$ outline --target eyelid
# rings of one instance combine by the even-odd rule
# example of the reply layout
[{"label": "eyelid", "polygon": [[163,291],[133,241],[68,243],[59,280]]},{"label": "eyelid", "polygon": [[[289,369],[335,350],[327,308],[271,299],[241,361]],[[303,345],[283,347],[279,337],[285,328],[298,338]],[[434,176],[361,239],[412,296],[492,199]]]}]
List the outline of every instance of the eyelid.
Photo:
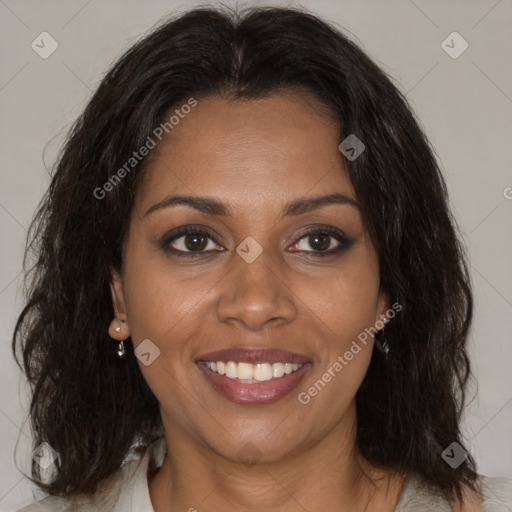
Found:
[{"label": "eyelid", "polygon": [[[162,250],[167,253],[179,256],[192,256],[192,257],[204,255],[209,255],[213,252],[211,250],[205,251],[183,251],[172,247],[171,243],[181,238],[190,234],[200,234],[213,241],[217,245],[223,247],[217,240],[217,236],[207,227],[200,225],[186,225],[172,230],[164,235],[160,240],[159,245]],[[216,252],[222,252],[224,251],[218,250]]]},{"label": "eyelid", "polygon": [[355,240],[347,236],[341,229],[330,226],[320,226],[316,225],[309,228],[297,237],[296,241],[291,245],[296,245],[304,238],[317,234],[325,234],[337,240],[339,245],[335,248],[324,251],[316,251],[314,250],[310,251],[298,250],[292,252],[297,252],[308,253],[314,255],[323,255],[336,254],[344,250],[347,250],[354,244]]},{"label": "eyelid", "polygon": [[[164,252],[173,254],[179,256],[188,256],[195,257],[199,256],[210,255],[214,252],[223,252],[227,249],[221,245],[217,240],[217,236],[211,232],[210,228],[200,225],[185,225],[170,231],[163,236],[159,244],[161,248]],[[300,250],[290,252],[306,253],[318,256],[336,254],[344,250],[348,250],[353,244],[354,240],[348,237],[341,229],[325,225],[315,226],[311,226],[299,235],[296,235],[295,241],[290,246],[297,245],[300,241],[309,236],[316,234],[323,234],[332,237],[338,241],[338,245],[336,248],[323,251],[310,250],[312,251]],[[217,245],[224,248],[221,250],[183,251],[183,250],[172,248],[171,243],[190,234],[198,234],[204,236],[209,239]]]}]

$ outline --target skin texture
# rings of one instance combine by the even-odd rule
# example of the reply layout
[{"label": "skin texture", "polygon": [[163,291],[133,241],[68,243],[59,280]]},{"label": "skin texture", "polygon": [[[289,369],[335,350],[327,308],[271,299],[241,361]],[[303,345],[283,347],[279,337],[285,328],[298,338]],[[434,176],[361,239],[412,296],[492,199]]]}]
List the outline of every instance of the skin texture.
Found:
[{"label": "skin texture", "polygon": [[[372,340],[305,406],[296,398],[322,376],[365,328],[372,327],[391,306],[387,297],[379,292],[379,260],[356,207],[346,204],[327,205],[297,216],[282,217],[281,208],[292,200],[338,192],[357,200],[338,148],[341,135],[335,122],[321,114],[322,106],[312,96],[284,93],[257,100],[233,101],[216,96],[201,99],[152,154],[148,171],[138,190],[123,251],[123,270],[113,275],[112,292],[116,318],[125,321],[120,332],[109,331],[115,340],[131,335],[135,347],[148,338],[160,349],[160,355],[149,367],[139,363],[143,375],[159,401],[169,454],[161,470],[149,478],[150,495],[156,512],[167,510],[209,510],[295,511],[312,510],[393,511],[403,483],[396,474],[369,466],[355,451],[356,423],[355,397],[371,358]],[[239,347],[278,348],[306,355],[314,363],[298,388],[276,403],[260,406],[236,405],[215,392],[194,363],[200,355],[217,349]],[[217,241],[207,239],[209,255],[190,258],[167,254],[159,243],[167,232],[187,224],[199,224],[213,233]],[[229,207],[234,215],[227,217],[205,214],[185,205],[175,205],[144,215],[151,206],[174,194],[213,197]],[[354,243],[339,253],[323,257],[315,256],[311,238],[302,237],[307,228],[328,226],[342,230]],[[247,263],[234,250],[248,235],[258,241],[264,251],[253,263]],[[245,465],[238,455],[250,443],[260,452],[257,465]],[[184,237],[171,244],[185,251]],[[329,249],[340,245],[333,237]]]}]

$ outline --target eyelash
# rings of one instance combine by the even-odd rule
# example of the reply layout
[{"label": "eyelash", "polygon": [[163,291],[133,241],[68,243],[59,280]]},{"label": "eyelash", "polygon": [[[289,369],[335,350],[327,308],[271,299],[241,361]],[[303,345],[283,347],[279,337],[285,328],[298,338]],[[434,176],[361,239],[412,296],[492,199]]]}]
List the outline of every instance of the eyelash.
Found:
[{"label": "eyelash", "polygon": [[[220,245],[212,234],[203,228],[198,226],[186,226],[175,232],[171,232],[163,237],[160,243],[160,247],[165,253],[179,257],[189,257],[187,258],[202,257],[208,254],[212,251],[184,251],[171,247],[171,243],[187,235],[199,235],[212,240],[215,244]],[[346,236],[342,231],[327,226],[325,227],[318,227],[312,228],[301,235],[293,245],[297,245],[300,241],[313,235],[326,235],[335,239],[339,242],[339,246],[334,249],[326,251],[308,251],[298,250],[292,252],[303,252],[307,253],[313,257],[324,257],[333,255],[349,249],[353,245],[354,241]]]}]

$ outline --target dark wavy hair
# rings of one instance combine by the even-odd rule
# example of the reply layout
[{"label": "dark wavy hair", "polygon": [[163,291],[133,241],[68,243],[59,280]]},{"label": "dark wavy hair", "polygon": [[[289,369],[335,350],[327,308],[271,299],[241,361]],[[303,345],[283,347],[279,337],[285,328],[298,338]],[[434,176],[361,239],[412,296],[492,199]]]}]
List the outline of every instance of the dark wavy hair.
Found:
[{"label": "dark wavy hair", "polygon": [[51,495],[93,494],[100,483],[119,468],[130,449],[147,446],[162,431],[157,399],[146,384],[135,358],[131,339],[126,340],[128,360],[118,360],[107,330],[114,314],[109,286],[113,269],[121,269],[123,241],[127,230],[135,192],[147,165],[146,157],[100,200],[94,195],[132,155],[175,108],[192,98],[220,95],[233,100],[263,98],[271,94],[302,91],[314,95],[339,122],[342,138],[354,133],[367,148],[354,162],[344,158],[363,216],[363,220],[379,255],[381,290],[402,304],[402,311],[387,325],[385,333],[390,351],[387,359],[376,350],[357,396],[357,449],[370,463],[424,479],[447,497],[460,499],[464,485],[478,491],[478,476],[471,455],[455,470],[443,460],[441,454],[454,440],[464,447],[459,426],[471,369],[465,348],[472,316],[472,293],[466,257],[448,201],[447,189],[432,149],[406,99],[389,77],[353,42],[336,27],[301,9],[261,7],[239,11],[226,8],[201,7],[167,19],[132,47],[112,67],[73,126],[56,163],[48,191],[41,202],[30,227],[24,261],[26,302],[16,324],[11,347],[31,386],[30,421],[36,447],[45,440],[60,454],[52,480],[43,483],[38,464],[32,462],[32,480]]}]

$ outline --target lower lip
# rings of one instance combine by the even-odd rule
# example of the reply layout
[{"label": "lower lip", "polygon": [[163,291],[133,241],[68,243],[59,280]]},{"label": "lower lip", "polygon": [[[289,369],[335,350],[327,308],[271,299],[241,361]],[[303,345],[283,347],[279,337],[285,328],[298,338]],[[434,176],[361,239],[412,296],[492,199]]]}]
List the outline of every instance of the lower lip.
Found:
[{"label": "lower lip", "polygon": [[214,389],[221,395],[231,401],[238,404],[252,405],[269,404],[278,401],[296,388],[311,367],[311,363],[305,363],[301,368],[296,371],[279,378],[274,378],[268,381],[264,381],[260,383],[248,384],[242,383],[235,380],[219,374],[209,369],[204,362],[200,361],[197,364],[200,369]]}]

